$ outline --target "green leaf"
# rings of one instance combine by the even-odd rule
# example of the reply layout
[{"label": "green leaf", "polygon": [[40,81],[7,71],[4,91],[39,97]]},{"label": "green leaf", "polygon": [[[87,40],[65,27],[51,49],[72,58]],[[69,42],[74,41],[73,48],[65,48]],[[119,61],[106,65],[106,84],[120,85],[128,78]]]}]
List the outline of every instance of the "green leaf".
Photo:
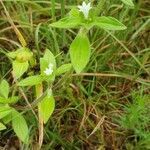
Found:
[{"label": "green leaf", "polygon": [[12,52],[7,53],[7,56],[13,59],[15,59],[17,55],[20,51],[22,51],[21,47],[20,49],[17,50]]},{"label": "green leaf", "polygon": [[46,69],[47,67],[48,69],[48,65],[51,64],[55,67],[53,68],[56,69],[56,62],[55,57],[51,52],[49,49],[46,49],[45,53],[43,57],[43,58],[40,59],[40,66],[41,74],[43,74],[43,73]]},{"label": "green leaf", "polygon": [[74,40],[71,45],[70,48],[69,53],[70,51],[71,62],[76,72],[79,73],[83,70],[89,61],[91,52],[89,39],[88,38],[84,33],[79,33]]},{"label": "green leaf", "polygon": [[78,9],[75,7],[74,8],[73,7],[69,13],[69,16],[72,18],[79,18],[80,17],[80,13]]},{"label": "green leaf", "polygon": [[116,19],[112,17],[107,17],[103,16],[101,17],[96,17],[94,22],[94,26],[95,25],[101,28],[108,30],[125,30],[126,28],[127,27]]},{"label": "green leaf", "polygon": [[42,75],[44,71],[45,71],[49,64],[48,64],[47,60],[43,59],[45,58],[40,58],[40,67],[41,73]]},{"label": "green leaf", "polygon": [[8,98],[9,90],[9,85],[7,81],[6,80],[2,80],[0,84],[0,95],[5,98]]},{"label": "green leaf", "polygon": [[43,81],[42,77],[39,75],[34,75],[36,76],[31,76],[26,78],[22,80],[18,83],[18,86],[31,86],[39,84]]},{"label": "green leaf", "polygon": [[21,77],[27,70],[29,65],[27,61],[25,62],[13,61],[13,73],[14,75],[17,79]]},{"label": "green leaf", "polygon": [[29,132],[27,124],[23,116],[18,112],[14,110],[12,113],[13,118],[12,119],[12,126],[14,130],[14,131],[16,134],[20,139],[22,141],[27,144],[28,142],[29,136]]},{"label": "green leaf", "polygon": [[[51,52],[49,49],[46,49],[45,53],[43,57],[43,58],[40,59],[40,67],[41,73],[43,80],[47,81],[48,82],[54,81],[55,77],[56,63],[55,57]],[[52,74],[48,75],[46,75],[44,71],[47,69],[48,69],[50,64],[53,66],[52,69],[53,70]]]},{"label": "green leaf", "polygon": [[[4,124],[9,124],[7,123],[11,122],[12,118],[12,113],[10,113],[10,114],[2,118],[2,120]],[[11,112],[12,112],[12,111],[11,110]]]},{"label": "green leaf", "polygon": [[4,118],[5,117],[11,113],[12,112],[12,108],[7,105],[0,105],[0,119]]},{"label": "green leaf", "polygon": [[69,17],[71,16],[64,18],[54,23],[50,24],[51,27],[62,28],[66,29],[71,28],[75,28],[81,24],[81,21],[79,17]]},{"label": "green leaf", "polygon": [[7,56],[13,59],[16,59],[20,62],[24,62],[30,60],[32,58],[33,54],[29,49],[25,47],[22,47],[20,48],[15,51],[7,53]]},{"label": "green leaf", "polygon": [[6,98],[0,97],[0,103],[6,104],[15,103],[17,102],[19,98],[16,96],[12,96],[14,97]]},{"label": "green leaf", "polygon": [[44,122],[45,123],[46,123],[52,114],[54,110],[55,106],[55,101],[52,95],[53,94],[49,94],[39,103],[38,107],[39,109],[39,113],[42,118],[43,118]]},{"label": "green leaf", "polygon": [[[52,52],[48,49],[46,49],[43,59],[47,62],[48,66],[50,63],[54,65],[54,68],[56,68],[56,62],[55,57]],[[47,67],[47,66],[46,65],[46,67]]]},{"label": "green leaf", "polygon": [[0,123],[0,131],[6,129],[6,126],[4,124]]},{"label": "green leaf", "polygon": [[121,0],[123,3],[131,7],[134,7],[134,4],[132,0]]},{"label": "green leaf", "polygon": [[68,63],[70,64],[65,64],[59,67],[56,71],[56,76],[58,76],[71,70],[72,66],[72,64]]},{"label": "green leaf", "polygon": [[19,52],[18,53],[16,56],[16,60],[20,62],[26,62],[32,59],[33,54],[29,49],[25,48]]}]

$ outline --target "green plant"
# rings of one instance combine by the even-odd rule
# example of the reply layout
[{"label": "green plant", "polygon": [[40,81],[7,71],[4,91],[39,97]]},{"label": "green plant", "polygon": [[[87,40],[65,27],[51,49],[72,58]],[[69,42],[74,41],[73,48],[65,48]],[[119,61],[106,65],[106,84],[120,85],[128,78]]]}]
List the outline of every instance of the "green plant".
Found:
[{"label": "green plant", "polygon": [[6,80],[2,80],[0,84],[0,118],[3,122],[4,123],[0,123],[0,130],[2,130],[6,129],[5,124],[9,123],[10,121],[12,122],[12,126],[14,130],[17,135],[24,143],[28,143],[29,136],[29,132],[27,124],[23,116],[23,115],[12,107],[8,105],[13,104],[17,102],[19,98],[18,96],[14,96],[8,97],[9,91],[9,85]]},{"label": "green plant", "polygon": [[124,25],[116,19],[112,17],[107,16],[100,16],[102,17],[97,16],[96,11],[96,9],[95,9],[90,6],[91,5],[90,3],[86,4],[84,1],[82,4],[82,6],[78,6],[79,10],[77,8],[73,8],[70,12],[67,17],[63,18],[60,20],[54,23],[50,24],[50,27],[61,28],[65,29],[74,28],[79,28],[79,32],[76,37],[72,42],[70,46],[70,51],[69,49],[70,54],[71,62],[76,72],[77,73],[81,73],[89,61],[91,54],[91,49],[89,40],[87,34],[90,30],[92,28],[95,26],[101,28],[105,30],[125,30],[126,28],[126,26]]},{"label": "green plant", "polygon": [[[148,1],[140,2],[135,2],[136,6],[135,9],[128,9],[134,6],[132,0],[94,0],[89,3],[83,3],[83,6],[76,7],[76,1],[68,0],[57,0],[30,1],[26,0],[20,1],[6,0],[3,7],[0,4],[0,9],[3,11],[0,20],[0,35],[0,74],[2,78],[1,98],[0,106],[0,116],[2,115],[0,126],[1,133],[0,142],[0,146],[7,145],[7,141],[12,141],[11,137],[14,137],[13,133],[8,130],[12,127],[23,143],[20,144],[21,148],[25,145],[26,149],[38,149],[34,147],[37,143],[45,149],[121,149],[120,144],[127,147],[126,141],[123,142],[118,139],[119,126],[113,123],[114,113],[120,111],[120,106],[125,105],[124,101],[120,101],[122,94],[125,98],[130,92],[130,89],[136,89],[143,85],[149,85],[149,81],[147,75],[149,64],[149,51],[146,33],[147,29],[146,26],[149,22],[147,18],[149,10],[142,6],[147,5]],[[139,118],[146,122],[147,117],[143,118],[141,114],[138,119],[130,114],[130,122],[127,118],[123,124],[122,130],[126,133],[125,138],[130,138],[128,134],[134,137],[137,142],[133,144],[128,139],[127,142],[137,149],[149,141],[148,126],[144,124],[135,131],[133,130],[138,123]],[[5,91],[9,91],[3,84],[8,81],[10,86],[9,95],[6,99]],[[55,99],[57,108],[53,117],[49,120],[55,108]],[[71,71],[72,65],[76,73],[73,75]],[[12,69],[9,63],[6,57],[7,55],[12,65]],[[71,10],[69,14],[65,16],[65,11]],[[124,114],[128,113],[128,110],[124,109]],[[69,49],[70,58],[69,59],[67,51]],[[133,113],[139,115],[133,108]],[[56,18],[63,18],[56,22]],[[15,51],[7,53],[13,49]],[[137,99],[134,95],[132,99]],[[127,6],[122,5],[121,1]],[[116,31],[114,30],[124,30],[124,31]],[[16,35],[14,35],[13,30],[15,31]],[[8,131],[11,136],[7,135]],[[53,29],[56,27],[61,29]],[[39,133],[36,132],[39,128]],[[124,22],[124,26],[121,22]]]},{"label": "green plant", "polygon": [[[12,64],[14,81],[16,82],[16,87],[24,87],[35,86],[36,90],[36,99],[41,98],[41,100],[37,102],[38,109],[39,123],[39,135],[40,135],[39,139],[41,144],[42,144],[43,139],[43,123],[45,123],[45,125],[53,112],[55,107],[55,101],[52,92],[52,85],[55,79],[55,76],[58,76],[70,70],[71,68],[71,64],[65,64],[61,66],[58,68],[56,67],[56,63],[54,55],[49,51],[51,50],[46,49],[44,56],[40,59],[40,73],[35,75],[30,75],[30,76],[23,79],[21,78],[24,73],[28,70],[29,66],[29,62],[32,63],[33,55],[29,50],[25,48],[21,48],[13,52],[8,53],[7,56],[12,59]],[[27,124],[21,113],[20,113],[13,108],[8,105],[9,104],[15,103],[19,100],[19,96],[13,96],[9,98],[8,96],[9,92],[9,85],[6,80],[2,80],[1,84],[0,85],[0,109],[1,113],[0,115],[0,119],[4,120],[4,124],[1,123],[1,130],[3,130],[7,127],[4,126],[5,122],[6,124],[10,121],[12,121],[12,126],[18,137],[25,143],[27,143],[29,138],[29,132]],[[29,103],[27,100],[27,104],[31,107],[32,107]],[[45,86],[43,88],[43,81]],[[34,89],[33,92],[34,94]],[[6,119],[9,118],[8,120]]]}]

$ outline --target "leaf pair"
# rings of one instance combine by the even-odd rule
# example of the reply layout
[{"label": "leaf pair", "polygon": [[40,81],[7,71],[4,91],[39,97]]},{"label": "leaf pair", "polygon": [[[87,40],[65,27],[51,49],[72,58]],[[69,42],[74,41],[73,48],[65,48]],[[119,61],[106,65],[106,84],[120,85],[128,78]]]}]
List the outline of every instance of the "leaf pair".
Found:
[{"label": "leaf pair", "polygon": [[124,25],[116,19],[112,17],[109,17],[104,16],[100,17],[95,17],[91,20],[93,21],[87,21],[85,22],[81,20],[83,19],[76,19],[75,17],[71,18],[73,17],[68,17],[61,19],[58,21],[54,23],[50,24],[50,26],[58,28],[64,28],[66,29],[71,28],[82,27],[80,26],[87,28],[85,27],[90,27],[95,26],[99,27],[103,29],[112,30],[122,30],[126,29],[126,26]]},{"label": "leaf pair", "polygon": [[68,29],[69,28],[83,27],[86,31],[79,32],[79,33],[73,41],[70,46],[70,51],[69,49],[71,60],[71,62],[77,74],[78,73],[82,72],[89,61],[91,53],[90,44],[89,40],[86,34],[86,33],[90,28],[94,26],[101,28],[105,30],[122,30],[126,29],[126,26],[124,25],[116,19],[112,17],[100,16],[102,17],[92,16],[91,17],[91,18],[87,20],[86,20],[80,15],[79,10],[75,9],[72,9],[69,16],[66,17],[54,23],[50,24],[51,27],[62,28]]},{"label": "leaf pair", "polygon": [[[57,69],[56,67],[56,63],[55,56],[49,51],[51,50],[46,49],[45,53],[43,57],[44,58],[40,58],[40,74],[38,75],[30,76],[22,80],[18,83],[18,86],[30,86],[37,85],[43,82],[43,81],[52,82],[54,81],[56,75],[57,76],[58,76],[64,73],[69,71],[71,69],[72,65],[70,64],[65,64],[61,66]],[[53,73],[50,75],[46,75],[44,71],[48,68],[49,64],[52,64],[53,66]]]}]

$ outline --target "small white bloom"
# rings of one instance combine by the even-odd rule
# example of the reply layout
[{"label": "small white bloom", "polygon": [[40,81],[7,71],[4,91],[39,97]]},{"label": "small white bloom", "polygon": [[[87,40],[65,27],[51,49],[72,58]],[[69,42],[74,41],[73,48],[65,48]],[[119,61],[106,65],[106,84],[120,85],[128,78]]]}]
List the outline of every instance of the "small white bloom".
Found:
[{"label": "small white bloom", "polygon": [[91,3],[85,4],[87,3],[83,2],[82,5],[78,6],[80,12],[81,11],[84,15],[85,19],[88,19],[89,12],[92,7],[91,6],[90,7]]},{"label": "small white bloom", "polygon": [[53,64],[50,63],[48,67],[49,68],[45,68],[47,69],[43,72],[47,75],[51,75],[53,72]]}]

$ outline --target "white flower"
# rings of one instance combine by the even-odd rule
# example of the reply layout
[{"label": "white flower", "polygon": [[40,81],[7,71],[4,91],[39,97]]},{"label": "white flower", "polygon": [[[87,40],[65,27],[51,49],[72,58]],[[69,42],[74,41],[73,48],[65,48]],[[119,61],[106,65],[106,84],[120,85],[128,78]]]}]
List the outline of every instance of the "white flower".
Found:
[{"label": "white flower", "polygon": [[47,75],[51,75],[53,72],[53,64],[50,63],[48,67],[49,68],[45,68],[47,69],[43,72]]},{"label": "white flower", "polygon": [[90,7],[91,3],[85,4],[87,3],[83,2],[82,5],[78,6],[80,12],[81,11],[84,15],[85,19],[88,19],[89,12],[92,7],[91,6]]}]

